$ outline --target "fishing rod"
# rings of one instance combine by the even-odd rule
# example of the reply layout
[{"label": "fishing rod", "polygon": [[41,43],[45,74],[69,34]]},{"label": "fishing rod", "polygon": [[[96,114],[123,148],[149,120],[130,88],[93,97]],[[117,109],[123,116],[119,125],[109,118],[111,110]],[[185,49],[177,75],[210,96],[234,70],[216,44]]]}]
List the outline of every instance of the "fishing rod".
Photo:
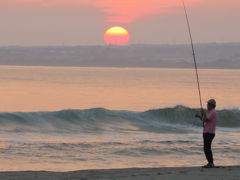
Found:
[{"label": "fishing rod", "polygon": [[200,84],[198,70],[196,58],[194,46],[193,41],[191,30],[191,29],[190,25],[187,11],[186,7],[185,2],[186,1],[182,0],[182,2],[184,10],[187,23],[188,29],[190,40],[192,51],[193,57],[195,68],[196,76],[197,80],[198,92],[199,96],[199,100],[201,108],[201,112],[203,116],[203,111],[202,111],[203,109],[202,98]]}]

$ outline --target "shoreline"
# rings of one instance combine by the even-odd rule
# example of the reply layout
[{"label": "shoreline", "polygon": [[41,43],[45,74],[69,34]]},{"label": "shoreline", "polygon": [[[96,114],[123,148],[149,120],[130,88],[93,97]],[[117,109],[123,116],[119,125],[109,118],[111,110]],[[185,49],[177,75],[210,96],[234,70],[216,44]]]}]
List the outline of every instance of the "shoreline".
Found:
[{"label": "shoreline", "polygon": [[84,170],[64,172],[39,171],[22,171],[4,172],[0,172],[0,179],[9,180],[33,179],[42,180],[59,180],[66,179],[70,180],[74,179],[83,180],[96,180],[94,179],[103,180],[107,179],[122,180],[155,180],[159,179],[164,180],[182,180],[180,179],[189,180],[199,180],[203,179],[220,180],[218,179],[227,180],[240,180],[240,166],[218,166],[220,167],[205,169],[207,168],[195,167],[171,167],[149,168],[138,168],[116,169],[92,170]]}]

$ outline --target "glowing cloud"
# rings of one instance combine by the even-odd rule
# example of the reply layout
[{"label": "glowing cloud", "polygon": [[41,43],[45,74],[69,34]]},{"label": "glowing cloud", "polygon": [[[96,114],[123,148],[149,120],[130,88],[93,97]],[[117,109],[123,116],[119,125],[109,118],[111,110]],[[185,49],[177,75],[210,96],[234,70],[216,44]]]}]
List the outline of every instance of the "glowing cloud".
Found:
[{"label": "glowing cloud", "polygon": [[[106,20],[107,22],[120,23],[130,23],[148,15],[163,13],[168,13],[175,10],[175,9],[180,7],[182,4],[181,0],[0,0],[0,3],[20,5],[21,4],[31,4],[45,6],[56,6],[65,5],[63,6],[88,5],[98,7],[103,12],[107,15]],[[200,1],[206,1],[204,0],[185,0],[188,5],[195,2]]]},{"label": "glowing cloud", "polygon": [[[173,11],[173,9],[178,7],[182,5],[182,4],[181,0],[130,0],[103,0],[98,4],[106,14],[108,14],[107,20],[108,22],[121,23],[129,23],[147,15],[157,14],[162,13]],[[188,4],[191,3],[198,1],[199,0],[185,0]]]}]

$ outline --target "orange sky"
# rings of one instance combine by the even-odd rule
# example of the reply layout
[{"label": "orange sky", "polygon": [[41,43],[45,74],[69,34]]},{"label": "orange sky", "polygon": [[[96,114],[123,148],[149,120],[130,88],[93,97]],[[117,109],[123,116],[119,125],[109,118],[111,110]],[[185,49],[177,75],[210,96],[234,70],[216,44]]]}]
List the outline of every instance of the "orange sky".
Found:
[{"label": "orange sky", "polygon": [[[188,39],[186,36],[186,24],[182,6],[181,0],[0,0],[0,27],[1,31],[0,36],[1,40],[0,45],[57,45],[61,44],[78,45],[78,44],[89,45],[103,44],[102,37],[107,28],[114,26],[124,26],[131,34],[131,43],[163,44],[170,43],[188,43]],[[239,20],[240,18],[240,0],[185,0],[189,14],[191,25],[195,42],[240,42],[239,34],[240,30]]]},{"label": "orange sky", "polygon": [[[106,14],[106,19],[105,17],[106,22],[119,23],[125,24],[133,22],[142,18],[143,17],[156,14],[169,13],[174,13],[178,11],[182,6],[182,0],[0,0],[0,4],[4,4],[22,6],[29,6],[27,7],[36,6],[48,7],[65,6],[80,6],[85,5],[89,6],[96,7],[101,11]],[[186,5],[189,6],[196,4],[208,4],[214,8],[225,7],[229,6],[230,8],[239,7],[240,5],[240,0],[185,0]]]},{"label": "orange sky", "polygon": [[[135,21],[145,16],[154,14],[174,12],[177,8],[181,6],[181,0],[0,0],[1,4],[2,3],[21,6],[20,5],[30,6],[33,5],[38,5],[47,7],[58,6],[66,6],[87,5],[97,7],[108,16],[104,19],[108,22],[119,23],[130,23]],[[185,0],[188,5],[201,1],[202,0]]]},{"label": "orange sky", "polygon": [[[99,5],[106,14],[108,14],[107,21],[109,22],[126,23],[130,23],[135,21],[139,19],[144,16],[157,14],[162,13],[167,13],[174,12],[178,7],[182,5],[180,0],[127,0],[104,0],[99,3]],[[192,4],[193,2],[197,2],[200,0],[186,0],[187,4]]]}]

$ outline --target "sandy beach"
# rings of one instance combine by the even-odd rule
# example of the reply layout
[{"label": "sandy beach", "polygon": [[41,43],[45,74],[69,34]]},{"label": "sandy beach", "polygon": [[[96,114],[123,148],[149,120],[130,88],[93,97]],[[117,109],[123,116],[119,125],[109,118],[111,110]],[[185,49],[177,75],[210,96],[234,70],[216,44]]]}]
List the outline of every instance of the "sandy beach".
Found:
[{"label": "sandy beach", "polygon": [[0,179],[9,180],[22,180],[20,179],[28,180],[32,179],[43,180],[61,180],[65,179],[72,180],[96,180],[94,179],[103,180],[107,179],[120,180],[155,180],[159,179],[164,180],[178,180],[182,179],[187,180],[211,180],[240,180],[240,166],[228,166],[222,167],[208,169],[204,169],[200,167],[191,167],[169,168],[140,168],[120,169],[98,170],[85,170],[66,172],[59,172],[37,171],[13,172],[0,172]]}]

